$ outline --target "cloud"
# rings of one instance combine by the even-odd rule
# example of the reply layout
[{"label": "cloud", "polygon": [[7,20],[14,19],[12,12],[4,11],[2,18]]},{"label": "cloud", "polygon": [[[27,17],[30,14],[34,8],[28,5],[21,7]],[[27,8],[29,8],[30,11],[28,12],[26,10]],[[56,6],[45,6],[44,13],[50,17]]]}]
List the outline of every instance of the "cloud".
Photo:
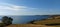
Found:
[{"label": "cloud", "polygon": [[34,8],[26,6],[22,6],[13,4],[5,3],[0,3],[0,15],[39,15],[43,14],[41,15],[46,14],[55,14],[59,13],[60,10],[54,9],[47,9],[47,10],[44,8],[45,9],[41,8]]},{"label": "cloud", "polygon": [[12,4],[6,3],[0,3],[0,15],[26,15],[34,13],[35,9],[36,9],[38,8],[34,8],[26,6],[21,6]]},{"label": "cloud", "polygon": [[34,9],[36,8],[32,8],[25,6],[20,6],[11,4],[5,3],[1,3],[0,5],[0,9],[6,10],[4,9],[10,10],[14,10],[14,11],[26,9]]}]

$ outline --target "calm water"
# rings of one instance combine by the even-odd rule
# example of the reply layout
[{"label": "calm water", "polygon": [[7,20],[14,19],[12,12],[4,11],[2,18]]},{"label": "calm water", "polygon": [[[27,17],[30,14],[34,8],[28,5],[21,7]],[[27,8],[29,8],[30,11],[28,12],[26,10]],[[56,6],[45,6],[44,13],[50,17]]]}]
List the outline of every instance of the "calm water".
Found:
[{"label": "calm water", "polygon": [[[44,19],[50,17],[47,15],[42,15],[38,16],[32,15],[25,15],[27,16],[23,15],[25,16],[8,16],[13,18],[13,24],[25,24],[30,21],[35,20],[39,20]],[[1,18],[2,17],[4,16],[0,16],[0,20]]]}]

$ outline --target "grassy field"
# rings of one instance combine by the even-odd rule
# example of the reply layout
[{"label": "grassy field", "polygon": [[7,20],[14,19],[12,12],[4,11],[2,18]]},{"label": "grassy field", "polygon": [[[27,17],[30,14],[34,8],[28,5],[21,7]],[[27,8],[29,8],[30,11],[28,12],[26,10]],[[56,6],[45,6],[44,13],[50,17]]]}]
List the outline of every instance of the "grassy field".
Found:
[{"label": "grassy field", "polygon": [[46,19],[48,20],[37,21],[33,23],[38,24],[40,25],[41,23],[42,25],[47,24],[59,23],[60,25],[60,19]]},{"label": "grassy field", "polygon": [[55,26],[50,26],[40,25],[28,24],[13,24],[5,27],[53,27]]}]

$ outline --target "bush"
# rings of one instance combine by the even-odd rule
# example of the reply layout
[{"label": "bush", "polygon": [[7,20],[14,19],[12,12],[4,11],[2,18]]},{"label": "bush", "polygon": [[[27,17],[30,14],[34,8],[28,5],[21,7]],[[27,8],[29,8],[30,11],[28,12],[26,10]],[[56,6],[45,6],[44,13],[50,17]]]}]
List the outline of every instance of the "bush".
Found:
[{"label": "bush", "polygon": [[13,19],[10,17],[9,17],[6,16],[2,17],[2,24],[1,22],[0,26],[7,26],[11,24],[12,24]]}]

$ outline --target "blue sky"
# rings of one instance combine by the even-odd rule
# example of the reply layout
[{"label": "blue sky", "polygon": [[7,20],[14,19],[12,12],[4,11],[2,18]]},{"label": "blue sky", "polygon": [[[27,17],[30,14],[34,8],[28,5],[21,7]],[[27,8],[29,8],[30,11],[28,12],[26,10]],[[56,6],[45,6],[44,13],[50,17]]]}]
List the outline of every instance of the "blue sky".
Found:
[{"label": "blue sky", "polygon": [[60,14],[60,0],[0,0],[0,15],[49,15],[56,14]]}]

